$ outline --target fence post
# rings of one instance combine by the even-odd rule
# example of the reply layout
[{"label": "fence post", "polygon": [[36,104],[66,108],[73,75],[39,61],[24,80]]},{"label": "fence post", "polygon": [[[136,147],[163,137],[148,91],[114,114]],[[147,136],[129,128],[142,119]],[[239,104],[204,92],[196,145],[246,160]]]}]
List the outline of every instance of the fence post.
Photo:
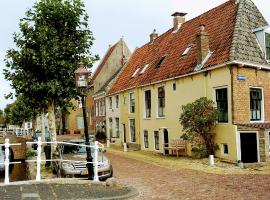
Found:
[{"label": "fence post", "polygon": [[95,141],[94,146],[94,181],[99,181],[98,174],[98,141]]},{"label": "fence post", "polygon": [[38,137],[38,140],[37,147],[38,145],[37,150],[37,170],[36,177],[36,181],[40,181],[41,177],[40,173],[41,169],[41,137]]},{"label": "fence post", "polygon": [[5,163],[4,161],[5,167],[5,177],[4,184],[9,184],[9,149],[10,145],[9,143],[9,139],[5,139]]}]

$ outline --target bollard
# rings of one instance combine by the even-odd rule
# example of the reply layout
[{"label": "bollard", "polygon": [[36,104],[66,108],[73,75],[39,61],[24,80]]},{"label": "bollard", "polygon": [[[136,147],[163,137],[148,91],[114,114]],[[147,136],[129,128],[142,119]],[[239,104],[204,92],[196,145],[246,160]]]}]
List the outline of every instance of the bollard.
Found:
[{"label": "bollard", "polygon": [[127,143],[125,143],[123,144],[124,148],[124,152],[127,152]]},{"label": "bollard", "polygon": [[41,172],[41,137],[38,137],[37,148],[37,170],[36,177],[36,181],[40,181],[41,179],[40,170]]},{"label": "bollard", "polygon": [[98,174],[98,141],[95,141],[94,146],[94,181],[98,181],[97,182],[99,181]]},{"label": "bollard", "polygon": [[110,148],[110,141],[111,140],[107,139],[107,148]]},{"label": "bollard", "polygon": [[210,166],[214,166],[214,155],[209,155],[209,164]]},{"label": "bollard", "polygon": [[9,143],[9,139],[5,139],[5,163],[4,161],[5,167],[5,177],[4,184],[9,184],[9,147],[10,147]]}]

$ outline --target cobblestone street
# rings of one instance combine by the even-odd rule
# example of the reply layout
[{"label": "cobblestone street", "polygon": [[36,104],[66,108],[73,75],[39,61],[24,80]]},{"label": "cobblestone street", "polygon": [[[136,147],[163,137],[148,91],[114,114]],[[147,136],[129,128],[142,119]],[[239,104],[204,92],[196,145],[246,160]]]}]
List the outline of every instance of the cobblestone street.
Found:
[{"label": "cobblestone street", "polygon": [[129,157],[115,151],[111,151],[109,150],[107,154],[111,161],[114,168],[114,175],[120,183],[126,184],[130,186],[134,186],[140,193],[140,195],[134,199],[169,199],[173,200],[182,199],[216,199],[247,199],[270,200],[270,175],[253,174],[243,175],[223,175],[207,173],[188,169],[174,169],[145,162],[142,160]]}]

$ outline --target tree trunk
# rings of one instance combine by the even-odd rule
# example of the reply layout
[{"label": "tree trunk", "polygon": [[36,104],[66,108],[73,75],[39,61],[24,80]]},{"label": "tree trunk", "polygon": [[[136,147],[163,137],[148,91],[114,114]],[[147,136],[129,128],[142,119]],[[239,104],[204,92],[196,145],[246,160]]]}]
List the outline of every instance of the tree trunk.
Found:
[{"label": "tree trunk", "polygon": [[62,128],[62,134],[63,136],[66,131],[66,113],[62,108],[61,114]]},{"label": "tree trunk", "polygon": [[44,108],[41,114],[41,129],[42,141],[45,141],[45,119]]},{"label": "tree trunk", "polygon": [[55,114],[54,103],[53,101],[49,103],[48,108],[48,119],[49,129],[51,141],[56,141],[56,127]]}]

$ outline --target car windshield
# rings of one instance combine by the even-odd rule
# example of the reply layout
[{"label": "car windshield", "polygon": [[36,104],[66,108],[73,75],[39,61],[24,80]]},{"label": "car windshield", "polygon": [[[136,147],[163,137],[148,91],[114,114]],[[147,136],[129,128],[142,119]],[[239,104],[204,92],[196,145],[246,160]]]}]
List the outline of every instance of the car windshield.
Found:
[{"label": "car windshield", "polygon": [[[78,146],[65,144],[62,146],[63,150],[63,154],[85,154],[86,152],[86,147],[84,146]],[[85,144],[83,143],[73,143],[76,144]],[[91,147],[93,144],[94,143],[90,143]]]}]

